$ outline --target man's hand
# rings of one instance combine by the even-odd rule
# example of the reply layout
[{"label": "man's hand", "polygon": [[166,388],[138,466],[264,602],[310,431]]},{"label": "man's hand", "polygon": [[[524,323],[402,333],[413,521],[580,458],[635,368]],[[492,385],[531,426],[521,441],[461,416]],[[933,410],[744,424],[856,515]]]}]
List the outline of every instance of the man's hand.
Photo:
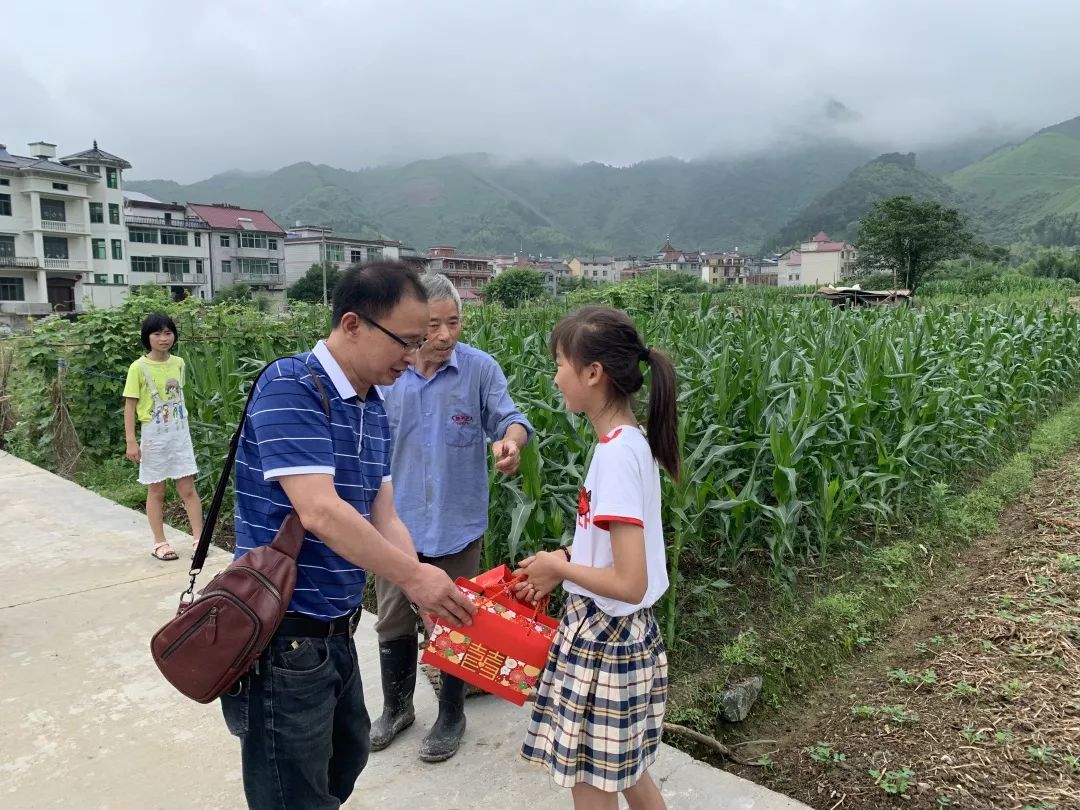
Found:
[{"label": "man's hand", "polygon": [[128,460],[138,464],[141,460],[141,451],[137,442],[128,440],[126,444],[126,451],[125,455]]},{"label": "man's hand", "polygon": [[429,564],[420,564],[418,572],[409,582],[401,583],[402,589],[411,602],[417,606],[421,613],[432,613],[440,619],[455,626],[465,626],[471,624],[471,617],[476,611],[476,607],[463,595],[458,587],[444,571]]},{"label": "man's hand", "polygon": [[492,443],[492,453],[496,462],[496,469],[500,472],[509,475],[514,474],[518,471],[520,464],[520,449],[517,443],[510,439],[505,438]]},{"label": "man's hand", "polygon": [[514,572],[515,576],[525,575],[526,580],[515,586],[514,591],[516,595],[533,603],[550,593],[566,579],[566,557],[562,550],[551,552],[541,552],[522,561],[518,569]]}]

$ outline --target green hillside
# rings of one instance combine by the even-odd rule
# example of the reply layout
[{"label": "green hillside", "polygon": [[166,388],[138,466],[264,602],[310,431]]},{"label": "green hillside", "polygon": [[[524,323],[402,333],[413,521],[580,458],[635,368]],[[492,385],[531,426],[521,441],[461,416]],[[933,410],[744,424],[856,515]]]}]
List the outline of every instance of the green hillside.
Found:
[{"label": "green hillside", "polygon": [[[998,241],[1010,241],[1027,235],[1039,239],[1064,239],[1063,244],[1069,244],[1068,223],[1073,223],[1074,239],[1080,235],[1074,226],[1080,213],[1080,117],[1043,130],[1019,144],[1001,148],[982,160],[949,174],[945,180],[970,200],[974,210],[985,223],[990,237]],[[1060,231],[1064,223],[1066,233],[1052,237],[1047,235]]]},{"label": "green hillside", "polygon": [[881,156],[856,169],[839,185],[812,202],[796,216],[767,239],[763,247],[765,251],[781,250],[794,245],[823,229],[832,239],[854,239],[857,232],[858,219],[878,200],[898,195],[907,195],[920,199],[932,200],[948,206],[961,209],[965,207],[959,194],[939,179],[916,168],[916,155],[895,153]]},{"label": "green hillside", "polygon": [[488,253],[518,251],[562,255],[578,252],[652,254],[670,233],[671,240],[689,249],[723,249],[760,243],[772,230],[871,156],[863,146],[831,141],[734,160],[684,161],[670,158],[643,162],[628,167],[530,161],[507,163],[485,155],[462,155],[353,172],[302,162],[262,176],[231,171],[185,187],[167,180],[129,181],[127,187],[166,201],[225,202],[265,209],[282,224],[328,224],[341,234],[395,238],[422,249],[437,244],[454,244],[464,250]]}]

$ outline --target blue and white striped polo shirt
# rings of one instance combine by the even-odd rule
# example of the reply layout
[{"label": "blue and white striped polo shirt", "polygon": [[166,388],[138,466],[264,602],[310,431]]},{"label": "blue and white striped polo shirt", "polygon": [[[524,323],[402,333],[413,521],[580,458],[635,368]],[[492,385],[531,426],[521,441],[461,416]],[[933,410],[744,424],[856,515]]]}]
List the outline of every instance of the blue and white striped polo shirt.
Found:
[{"label": "blue and white striped polo shirt", "polygon": [[[270,544],[291,506],[277,477],[304,474],[333,474],[336,492],[366,519],[382,483],[390,480],[391,440],[387,417],[381,399],[374,385],[362,401],[322,341],[312,351],[276,362],[262,375],[245,420],[236,457],[236,559],[259,545]],[[309,532],[299,554],[297,583],[289,609],[324,621],[345,615],[361,604],[366,572],[338,555]],[[308,366],[318,374],[330,404],[329,420]]]}]

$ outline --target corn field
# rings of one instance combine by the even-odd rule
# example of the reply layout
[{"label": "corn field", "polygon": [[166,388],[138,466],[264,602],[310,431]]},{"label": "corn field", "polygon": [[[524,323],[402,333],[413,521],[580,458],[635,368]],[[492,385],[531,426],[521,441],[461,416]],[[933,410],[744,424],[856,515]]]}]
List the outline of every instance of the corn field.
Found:
[{"label": "corn field", "polygon": [[[675,302],[660,312],[633,312],[648,343],[673,352],[680,372],[680,433],[686,462],[681,483],[664,480],[664,503],[672,586],[662,612],[669,644],[676,637],[687,584],[721,581],[724,572],[747,562],[765,567],[781,586],[853,543],[853,529],[887,525],[924,506],[933,488],[962,481],[999,458],[1038,418],[1080,389],[1080,315],[1067,309],[1033,305],[852,311],[817,304],[746,299],[737,306],[719,306],[706,294],[695,307]],[[511,311],[484,307],[467,313],[464,339],[492,353],[505,369],[513,396],[537,429],[536,440],[526,449],[519,477],[491,476],[491,527],[484,550],[486,564],[517,560],[538,549],[564,543],[573,531],[577,496],[593,442],[587,423],[562,409],[545,340],[563,308],[550,306]],[[251,376],[270,357],[310,347],[327,327],[325,312],[310,307],[279,317],[189,303],[173,305],[181,332],[179,352],[189,363],[188,397],[205,498],[220,467]],[[138,312],[132,308],[40,330],[19,349],[26,364],[47,378],[59,352],[68,366],[66,400],[87,459],[123,454],[120,383],[115,380],[138,353]]]}]

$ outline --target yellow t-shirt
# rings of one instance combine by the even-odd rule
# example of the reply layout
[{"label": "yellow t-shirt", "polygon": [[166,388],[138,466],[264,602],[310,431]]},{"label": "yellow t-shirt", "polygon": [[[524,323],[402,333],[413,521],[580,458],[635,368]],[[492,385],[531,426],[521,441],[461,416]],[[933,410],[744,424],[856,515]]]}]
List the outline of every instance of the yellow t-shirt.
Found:
[{"label": "yellow t-shirt", "polygon": [[[171,355],[166,361],[158,362],[144,356],[130,365],[123,394],[125,398],[138,398],[136,413],[140,422],[145,423],[152,419],[154,404],[154,393],[163,401],[179,399],[184,378],[184,360],[180,357]],[[140,367],[140,363],[145,367],[154,383],[156,392],[152,392]]]}]

